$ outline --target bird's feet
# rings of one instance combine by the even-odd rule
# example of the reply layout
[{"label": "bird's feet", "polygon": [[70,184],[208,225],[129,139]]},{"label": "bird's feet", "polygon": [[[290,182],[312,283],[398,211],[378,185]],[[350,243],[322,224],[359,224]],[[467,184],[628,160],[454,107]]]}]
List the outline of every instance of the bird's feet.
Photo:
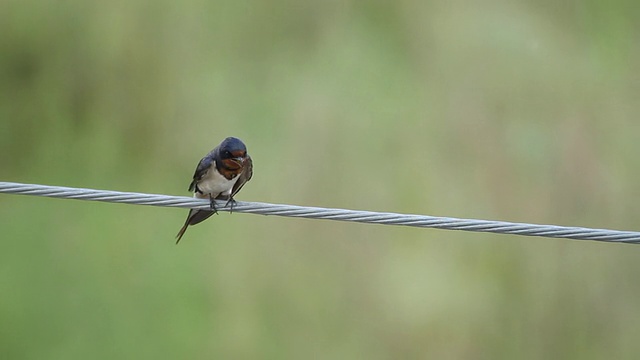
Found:
[{"label": "bird's feet", "polygon": [[233,211],[233,209],[236,204],[235,198],[234,200],[233,197],[230,196],[225,205],[225,207],[229,206],[230,204],[230,215]]},{"label": "bird's feet", "polygon": [[210,209],[215,213],[213,214],[217,214],[217,209],[215,203],[215,198],[212,197],[210,193],[209,195],[210,201]]}]

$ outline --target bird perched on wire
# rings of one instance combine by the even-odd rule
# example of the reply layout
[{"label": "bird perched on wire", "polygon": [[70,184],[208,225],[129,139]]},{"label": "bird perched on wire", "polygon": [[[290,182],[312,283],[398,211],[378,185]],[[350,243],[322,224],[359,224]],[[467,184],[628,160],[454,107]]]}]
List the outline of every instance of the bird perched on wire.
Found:
[{"label": "bird perched on wire", "polygon": [[180,241],[188,226],[198,224],[217,212],[214,200],[227,200],[226,206],[231,204],[232,209],[235,202],[234,197],[252,176],[252,160],[248,153],[245,145],[240,139],[233,137],[228,137],[199,161],[188,190],[193,191],[196,198],[209,199],[211,210],[191,209],[183,226],[178,233],[176,244]]}]

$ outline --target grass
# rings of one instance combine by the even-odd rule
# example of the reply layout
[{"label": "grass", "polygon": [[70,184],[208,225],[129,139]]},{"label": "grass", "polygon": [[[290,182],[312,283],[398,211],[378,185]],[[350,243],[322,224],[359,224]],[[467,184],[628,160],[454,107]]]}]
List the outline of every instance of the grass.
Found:
[{"label": "grass", "polygon": [[[138,0],[112,3],[9,1],[0,18],[0,157],[2,180],[184,195],[197,160],[226,136],[238,136],[246,142],[255,164],[254,178],[238,196],[243,200],[637,230],[638,122],[637,11],[631,2],[564,4],[553,2],[364,2],[179,2]],[[4,240],[0,245],[0,354],[6,358],[307,358],[631,358],[640,350],[634,334],[640,320],[635,311],[638,265],[633,246],[385,227],[225,213],[191,229],[178,247],[173,238],[187,214],[179,210],[8,196],[0,196],[0,216]]]}]

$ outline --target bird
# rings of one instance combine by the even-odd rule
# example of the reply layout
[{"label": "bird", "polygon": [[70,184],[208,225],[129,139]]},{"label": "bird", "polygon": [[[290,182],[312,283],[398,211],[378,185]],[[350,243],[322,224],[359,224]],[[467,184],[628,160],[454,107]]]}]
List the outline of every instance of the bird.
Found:
[{"label": "bird", "polygon": [[248,154],[245,144],[239,139],[234,137],[227,137],[217,146],[200,160],[197,166],[188,190],[193,192],[196,198],[206,199],[210,200],[210,210],[191,209],[183,226],[176,236],[178,245],[189,225],[195,225],[205,220],[217,212],[215,200],[227,200],[225,207],[231,203],[231,211],[235,202],[234,197],[251,178],[253,173],[252,159]]}]

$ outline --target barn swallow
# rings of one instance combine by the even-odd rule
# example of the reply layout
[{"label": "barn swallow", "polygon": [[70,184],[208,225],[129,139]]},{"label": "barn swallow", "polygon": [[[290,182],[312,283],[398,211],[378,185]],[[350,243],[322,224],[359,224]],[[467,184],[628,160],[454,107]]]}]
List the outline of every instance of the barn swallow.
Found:
[{"label": "barn swallow", "polygon": [[245,144],[240,139],[233,137],[228,137],[199,161],[188,190],[194,192],[194,197],[210,200],[210,210],[191,209],[183,226],[178,233],[176,244],[180,241],[188,226],[198,224],[217,212],[214,200],[227,200],[226,206],[231,204],[232,209],[235,202],[234,197],[252,176],[252,158],[248,155]]}]

